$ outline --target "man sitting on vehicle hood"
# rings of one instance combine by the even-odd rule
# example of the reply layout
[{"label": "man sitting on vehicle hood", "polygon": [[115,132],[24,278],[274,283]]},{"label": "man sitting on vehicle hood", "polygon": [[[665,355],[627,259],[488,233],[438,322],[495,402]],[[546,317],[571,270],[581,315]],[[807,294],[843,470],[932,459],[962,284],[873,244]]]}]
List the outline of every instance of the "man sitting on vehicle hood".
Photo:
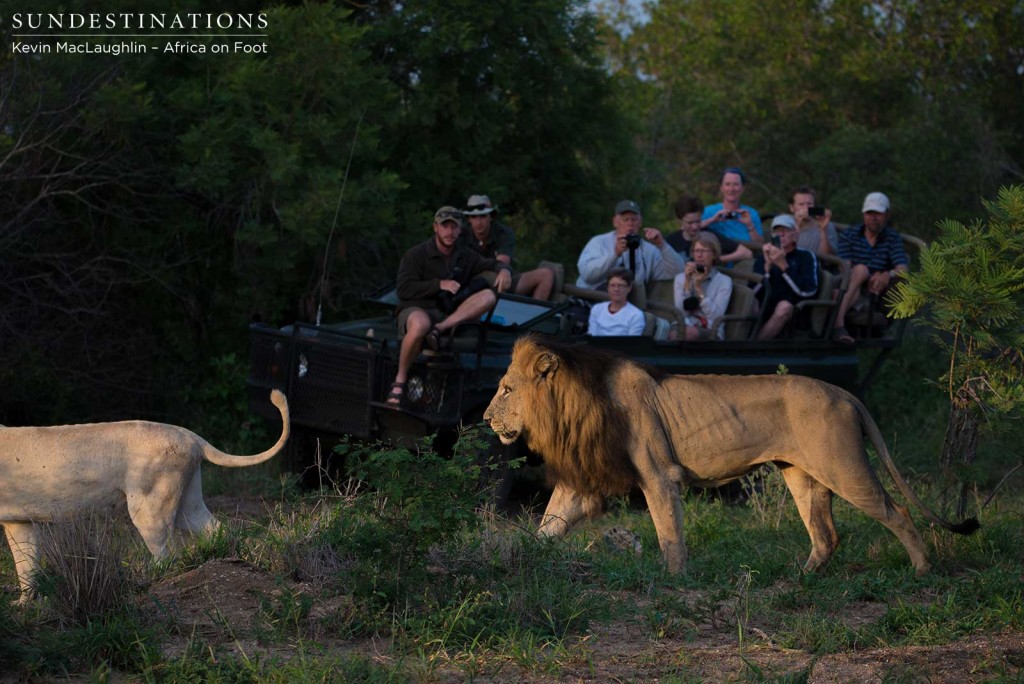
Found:
[{"label": "man sitting on vehicle hood", "polygon": [[407,377],[413,361],[421,351],[424,343],[432,350],[438,350],[442,343],[442,334],[448,332],[460,323],[477,319],[493,307],[496,301],[496,294],[480,276],[483,271],[497,271],[494,285],[498,292],[506,291],[511,284],[511,271],[506,263],[495,259],[487,259],[459,243],[463,218],[462,211],[445,205],[436,212],[433,224],[433,237],[407,251],[400,262],[397,281],[397,293],[400,300],[397,309],[398,332],[402,337],[398,369],[387,398],[388,404],[398,407],[403,401]]}]

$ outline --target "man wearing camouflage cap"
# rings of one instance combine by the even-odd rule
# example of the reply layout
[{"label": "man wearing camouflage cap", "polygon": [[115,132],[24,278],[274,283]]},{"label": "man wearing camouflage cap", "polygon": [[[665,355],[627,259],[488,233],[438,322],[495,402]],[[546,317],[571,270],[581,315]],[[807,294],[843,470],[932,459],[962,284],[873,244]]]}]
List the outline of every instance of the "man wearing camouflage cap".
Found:
[{"label": "man wearing camouflage cap", "polygon": [[495,292],[478,276],[485,271],[496,271],[495,286],[500,293],[511,285],[511,271],[507,265],[495,259],[487,259],[459,243],[463,218],[462,212],[452,206],[443,206],[435,213],[432,238],[407,250],[400,263],[397,280],[397,293],[400,300],[396,312],[399,333],[402,337],[398,369],[387,398],[388,405],[400,406],[403,402],[407,377],[413,361],[425,345],[436,351],[441,345],[442,335],[460,323],[477,319],[493,307],[496,301]]}]

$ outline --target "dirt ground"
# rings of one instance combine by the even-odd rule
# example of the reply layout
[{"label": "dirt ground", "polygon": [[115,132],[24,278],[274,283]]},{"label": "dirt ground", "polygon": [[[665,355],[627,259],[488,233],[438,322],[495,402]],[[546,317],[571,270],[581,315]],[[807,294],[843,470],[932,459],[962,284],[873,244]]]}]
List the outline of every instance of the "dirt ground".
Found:
[{"label": "dirt ground", "polygon": [[[890,681],[969,682],[997,679],[1016,681],[1024,677],[1024,632],[977,635],[952,644],[934,647],[871,648],[821,656],[775,645],[753,615],[741,648],[735,625],[699,624],[684,637],[653,640],[647,627],[628,620],[593,624],[589,633],[581,637],[552,663],[526,669],[515,663],[489,660],[474,671],[467,662],[444,662],[427,678],[453,682],[469,680],[471,672],[476,681],[511,682],[597,682],[658,681],[664,678],[716,681],[776,679],[809,672],[809,682],[853,682]],[[191,635],[201,636],[206,644],[240,652],[288,657],[285,645],[267,648],[260,645],[256,616],[263,599],[278,597],[283,591],[313,594],[310,588],[295,582],[286,584],[240,560],[214,560],[186,573],[162,581],[151,587],[146,609],[172,616],[178,636],[167,644],[168,655],[182,651]],[[348,606],[343,598],[327,603],[314,603],[308,621],[310,637],[335,655],[359,653],[386,665],[398,658],[388,644],[377,640],[341,641],[315,632],[323,617],[344,612]],[[853,628],[880,618],[886,608],[875,602],[854,606],[842,619]],[[257,509],[243,510],[249,503],[213,499],[210,506],[224,515],[259,515]],[[695,605],[701,596],[689,590],[684,597],[688,605]]]}]

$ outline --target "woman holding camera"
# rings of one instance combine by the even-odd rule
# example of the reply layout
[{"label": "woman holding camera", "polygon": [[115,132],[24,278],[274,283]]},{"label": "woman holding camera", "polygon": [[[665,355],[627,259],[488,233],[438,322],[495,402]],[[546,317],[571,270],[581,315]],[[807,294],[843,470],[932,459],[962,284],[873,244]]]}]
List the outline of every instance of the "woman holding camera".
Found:
[{"label": "woman holding camera", "polygon": [[736,167],[727,167],[720,176],[720,190],[722,202],[705,207],[702,216],[702,230],[709,230],[720,236],[739,241],[748,241],[758,246],[764,243],[761,218],[755,209],[739,202],[745,187],[746,177],[742,170]]},{"label": "woman holding camera", "polygon": [[670,339],[700,340],[724,339],[724,326],[713,327],[716,320],[726,312],[732,291],[733,283],[731,278],[717,271],[715,265],[721,257],[721,246],[716,234],[703,230],[692,243],[690,255],[692,259],[686,263],[683,273],[676,276],[674,284],[674,304],[686,316],[683,332],[670,331]]}]

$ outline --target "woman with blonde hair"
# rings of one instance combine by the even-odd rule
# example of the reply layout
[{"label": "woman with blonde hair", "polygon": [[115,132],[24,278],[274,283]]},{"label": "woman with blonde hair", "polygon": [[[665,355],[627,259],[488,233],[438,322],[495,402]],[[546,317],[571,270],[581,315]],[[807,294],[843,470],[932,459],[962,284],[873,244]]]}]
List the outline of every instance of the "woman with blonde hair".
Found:
[{"label": "woman with blonde hair", "polygon": [[721,246],[717,235],[703,230],[691,244],[690,260],[685,265],[684,272],[676,276],[674,283],[674,304],[685,316],[684,330],[676,338],[691,340],[724,339],[724,326],[712,327],[717,319],[725,314],[731,296],[733,284],[732,279],[715,268],[721,256]]}]

